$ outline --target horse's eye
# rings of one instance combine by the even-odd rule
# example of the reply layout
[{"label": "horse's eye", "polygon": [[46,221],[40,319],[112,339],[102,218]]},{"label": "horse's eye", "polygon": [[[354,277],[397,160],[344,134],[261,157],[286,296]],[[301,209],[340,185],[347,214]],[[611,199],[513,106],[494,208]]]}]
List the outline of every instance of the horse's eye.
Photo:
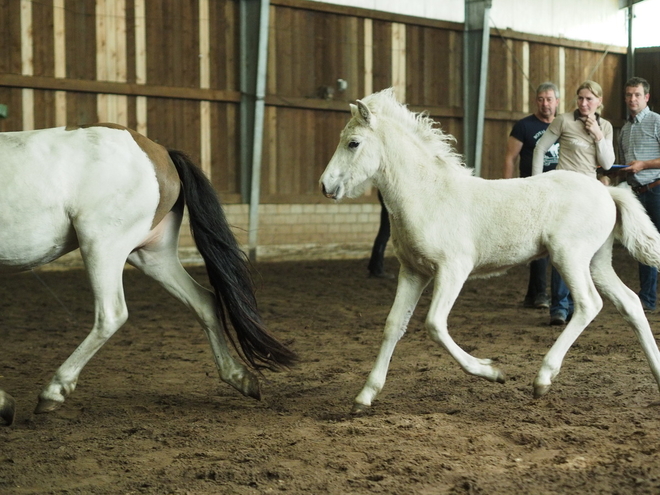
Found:
[{"label": "horse's eye", "polygon": [[356,141],[350,141],[348,145],[348,146],[350,149],[354,149],[358,148],[358,147],[360,143]]}]

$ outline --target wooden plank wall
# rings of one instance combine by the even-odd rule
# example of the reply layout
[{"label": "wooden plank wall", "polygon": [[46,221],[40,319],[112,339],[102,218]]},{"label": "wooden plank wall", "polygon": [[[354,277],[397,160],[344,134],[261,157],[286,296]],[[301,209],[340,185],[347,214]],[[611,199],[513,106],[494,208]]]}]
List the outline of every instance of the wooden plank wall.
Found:
[{"label": "wooden plank wall", "polygon": [[0,121],[0,131],[25,130],[64,125],[111,121],[134,128],[166,146],[185,150],[204,169],[226,201],[240,202],[238,168],[238,103],[240,99],[238,75],[238,2],[234,0],[0,0],[0,102],[9,105],[9,118]]},{"label": "wooden plank wall", "polygon": [[[9,118],[0,121],[0,130],[7,131],[112,120],[129,126],[170,147],[186,150],[205,170],[226,202],[241,202],[238,156],[239,46],[238,18],[239,0],[0,0],[0,102],[9,105]],[[463,69],[462,24],[395,15],[377,11],[298,0],[271,0],[264,153],[261,203],[315,203],[324,201],[318,193],[318,178],[335,149],[339,133],[348,119],[348,102],[393,85],[400,98],[416,111],[427,110],[457,141],[457,149],[462,150]],[[491,32],[489,76],[482,175],[487,178],[500,178],[507,134],[515,121],[533,111],[534,87],[549,79],[561,87],[563,109],[572,109],[574,89],[589,76],[605,88],[605,117],[619,127],[625,112],[621,96],[625,67],[625,49],[504,31]],[[376,202],[374,194],[357,201]],[[348,84],[342,92],[339,78]]]},{"label": "wooden plank wall", "polygon": [[[263,203],[304,203],[325,201],[318,193],[318,179],[335,149],[339,134],[350,116],[348,103],[371,93],[393,86],[399,98],[417,111],[426,109],[435,117],[441,118],[443,127],[453,134],[461,133],[462,51],[462,24],[398,16],[374,11],[291,0],[276,0],[271,2],[266,138],[261,197]],[[374,193],[356,201],[377,201]],[[345,81],[347,89],[341,90],[337,80]]]}]

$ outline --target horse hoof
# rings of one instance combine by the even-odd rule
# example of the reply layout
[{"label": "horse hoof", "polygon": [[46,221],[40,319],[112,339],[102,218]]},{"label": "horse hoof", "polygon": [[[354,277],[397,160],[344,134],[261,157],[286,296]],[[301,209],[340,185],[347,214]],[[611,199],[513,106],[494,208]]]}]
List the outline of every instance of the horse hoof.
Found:
[{"label": "horse hoof", "polygon": [[355,415],[359,415],[363,414],[369,410],[370,406],[358,403],[354,403],[353,407],[351,411],[351,414]]},{"label": "horse hoof", "polygon": [[223,380],[224,381],[233,387],[246,397],[250,397],[259,401],[261,400],[262,396],[261,397],[260,383],[257,377],[251,373],[247,373],[239,381],[235,381]]},{"label": "horse hoof", "polygon": [[259,381],[255,379],[245,394],[248,397],[250,397],[260,402],[262,398]]},{"label": "horse hoof", "polygon": [[0,391],[0,418],[9,426],[13,423],[15,416],[15,412],[16,406],[14,398],[12,396],[1,390]]},{"label": "horse hoof", "polygon": [[501,383],[501,384],[505,383],[506,379],[506,377],[504,373],[498,369],[497,372],[497,374],[494,381],[497,383]]},{"label": "horse hoof", "polygon": [[245,377],[244,384],[244,395],[252,398],[259,401],[262,399],[260,385],[259,379],[254,375],[250,374]]},{"label": "horse hoof", "polygon": [[63,402],[56,401],[51,399],[46,399],[40,398],[36,408],[34,412],[36,414],[42,414],[52,412],[56,410],[62,406]]},{"label": "horse hoof", "polygon": [[539,398],[543,396],[549,392],[551,386],[549,385],[535,385],[534,388],[534,398]]}]

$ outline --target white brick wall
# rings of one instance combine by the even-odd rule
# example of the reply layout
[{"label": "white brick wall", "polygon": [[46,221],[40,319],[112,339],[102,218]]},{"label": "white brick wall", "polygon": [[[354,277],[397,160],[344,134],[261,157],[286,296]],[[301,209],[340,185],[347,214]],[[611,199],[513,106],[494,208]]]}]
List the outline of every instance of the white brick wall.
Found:
[{"label": "white brick wall", "polygon": [[[379,228],[380,216],[380,203],[332,204],[265,204],[260,206],[257,257],[261,260],[367,258],[370,254],[374,239]],[[247,249],[248,235],[248,204],[229,204],[224,206],[226,216],[239,242]],[[186,223],[182,228],[180,244],[183,259],[194,260],[197,255]]]}]

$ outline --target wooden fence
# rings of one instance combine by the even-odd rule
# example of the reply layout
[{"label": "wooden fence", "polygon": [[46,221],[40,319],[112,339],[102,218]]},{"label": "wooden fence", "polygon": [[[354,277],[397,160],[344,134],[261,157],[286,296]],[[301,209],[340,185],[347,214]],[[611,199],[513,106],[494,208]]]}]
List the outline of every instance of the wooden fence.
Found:
[{"label": "wooden fence", "polygon": [[[238,133],[238,2],[234,0],[0,0],[0,102],[9,105],[10,116],[0,123],[3,131],[110,120],[128,125],[169,146],[185,149],[210,173],[217,188],[232,201],[239,202]],[[392,85],[413,110],[426,109],[462,144],[462,24],[401,16],[374,11],[295,0],[273,0],[271,8],[263,195],[262,202],[316,202],[316,180],[335,147],[338,132],[347,120],[347,102]],[[491,34],[483,176],[493,178],[499,177],[506,137],[513,122],[532,111],[533,87],[546,80],[555,81],[564,92],[563,102],[568,110],[575,87],[589,76],[604,85],[607,117],[617,125],[625,112],[621,99],[625,62],[624,49],[492,29]],[[337,79],[347,81],[345,91],[338,87]]]},{"label": "wooden fence", "polygon": [[194,1],[162,0],[0,0],[0,102],[9,105],[9,117],[0,122],[1,130],[24,130],[60,125],[112,121],[131,127],[168,146],[185,150],[205,169],[227,201],[239,201],[237,108],[241,97],[238,88],[238,3],[234,1],[200,0]]}]

